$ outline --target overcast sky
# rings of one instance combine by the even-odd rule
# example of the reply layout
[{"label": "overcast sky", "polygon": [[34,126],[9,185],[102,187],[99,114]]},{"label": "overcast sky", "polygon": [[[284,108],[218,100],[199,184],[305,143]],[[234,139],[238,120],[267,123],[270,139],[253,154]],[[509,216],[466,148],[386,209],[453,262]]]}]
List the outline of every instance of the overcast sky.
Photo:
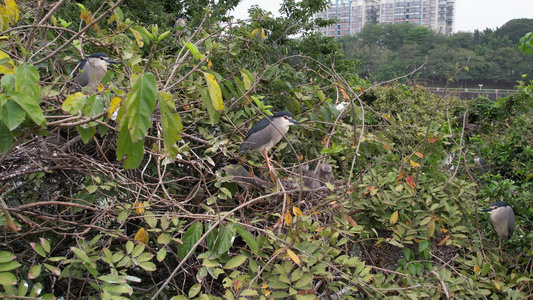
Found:
[{"label": "overcast sky", "polygon": [[[533,0],[456,0],[455,31],[468,31],[472,32],[476,29],[482,30],[488,27],[494,29],[501,26],[511,19],[522,18],[533,18]],[[255,4],[264,9],[273,12],[275,16],[279,16],[278,9],[283,0],[243,0],[233,13],[234,16],[243,20],[248,17],[247,11],[249,7]]]}]

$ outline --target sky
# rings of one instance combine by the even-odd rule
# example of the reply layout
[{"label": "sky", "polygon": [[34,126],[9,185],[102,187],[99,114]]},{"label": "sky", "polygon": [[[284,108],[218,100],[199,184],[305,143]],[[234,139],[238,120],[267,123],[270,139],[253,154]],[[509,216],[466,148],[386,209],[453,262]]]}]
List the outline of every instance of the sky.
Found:
[{"label": "sky", "polygon": [[[496,29],[496,27],[500,27],[508,21],[517,18],[533,18],[533,0],[456,0],[455,32],[464,31],[472,32],[477,29],[482,30],[486,28]],[[272,12],[275,16],[279,16],[278,9],[283,0],[243,0],[233,13],[236,18],[245,19],[248,17],[247,11],[250,6],[256,4],[263,9]]]}]

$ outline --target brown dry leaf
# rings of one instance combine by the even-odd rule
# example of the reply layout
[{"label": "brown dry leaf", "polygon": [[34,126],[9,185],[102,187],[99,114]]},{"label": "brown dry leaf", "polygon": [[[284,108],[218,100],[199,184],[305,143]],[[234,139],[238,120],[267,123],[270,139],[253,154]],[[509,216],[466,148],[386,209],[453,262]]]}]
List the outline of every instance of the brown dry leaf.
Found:
[{"label": "brown dry leaf", "polygon": [[352,226],[356,226],[358,225],[350,216],[346,215],[345,214],[346,219]]},{"label": "brown dry leaf", "polygon": [[450,237],[450,235],[447,235],[442,241],[438,243],[438,247],[439,246],[445,245],[444,244]]},{"label": "brown dry leaf", "polygon": [[413,177],[411,175],[407,175],[406,177],[406,181],[408,185],[412,187],[413,189],[416,188],[416,184]]},{"label": "brown dry leaf", "polygon": [[417,152],[416,152],[414,154],[419,157],[422,158],[425,156],[421,153]]},{"label": "brown dry leaf", "polygon": [[388,145],[382,144],[383,147],[389,150],[391,150],[391,149]]},{"label": "brown dry leaf", "polygon": [[431,143],[432,143],[436,142],[437,138],[437,136],[436,138],[435,136],[430,138],[427,140]]}]

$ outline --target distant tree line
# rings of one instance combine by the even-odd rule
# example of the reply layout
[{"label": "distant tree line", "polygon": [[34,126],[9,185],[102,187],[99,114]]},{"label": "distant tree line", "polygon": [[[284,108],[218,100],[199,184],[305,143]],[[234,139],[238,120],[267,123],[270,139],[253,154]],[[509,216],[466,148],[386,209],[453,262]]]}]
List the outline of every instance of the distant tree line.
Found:
[{"label": "distant tree line", "polygon": [[[533,19],[515,19],[494,30],[488,28],[482,31],[477,30],[473,32],[459,32],[450,37],[438,34],[426,27],[413,25],[409,23],[391,24],[367,24],[356,36],[346,36],[339,39],[343,46],[346,57],[359,60],[359,75],[374,81],[385,81],[410,72],[422,65],[428,59],[423,68],[415,75],[416,79],[431,84],[445,83],[449,79],[453,79],[452,86],[465,86],[485,82],[511,86],[523,78],[523,73],[533,77],[533,57],[522,54],[516,47],[520,39],[527,33],[533,31]],[[455,76],[457,70],[467,64],[465,69]]]}]

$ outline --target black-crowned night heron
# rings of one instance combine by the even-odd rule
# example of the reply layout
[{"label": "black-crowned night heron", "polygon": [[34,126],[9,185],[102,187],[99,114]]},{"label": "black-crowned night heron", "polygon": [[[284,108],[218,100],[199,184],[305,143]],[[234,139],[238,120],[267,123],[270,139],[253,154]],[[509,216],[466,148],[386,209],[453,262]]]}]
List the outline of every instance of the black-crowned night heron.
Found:
[{"label": "black-crowned night heron", "polygon": [[85,59],[81,61],[73,72],[74,76],[73,83],[83,87],[87,86],[89,89],[96,90],[98,85],[102,80],[105,76],[107,72],[107,66],[110,64],[118,64],[118,62],[112,60],[104,53],[94,53],[89,56]]},{"label": "black-crowned night heron", "polygon": [[310,189],[314,189],[322,187],[327,182],[331,182],[333,178],[332,169],[332,165],[325,163],[318,166],[314,173],[308,169],[308,164],[301,167],[303,178],[303,182],[304,186]]},{"label": "black-crowned night heron", "polygon": [[493,227],[500,239],[500,249],[501,247],[501,239],[508,240],[510,239],[513,233],[515,226],[515,215],[513,210],[511,206],[507,203],[503,201],[499,201],[492,204],[487,208],[482,210],[481,212],[488,212],[490,221]]},{"label": "black-crowned night heron", "polygon": [[302,175],[302,179],[304,186],[308,188],[309,189],[313,189],[320,188],[321,186],[318,176],[315,172],[310,171],[308,165],[304,165],[301,167]]},{"label": "black-crowned night heron", "polygon": [[485,161],[481,158],[480,157],[476,157],[475,156],[474,161],[477,165],[477,168],[479,172],[483,173],[487,173],[486,165]]},{"label": "black-crowned night heron", "polygon": [[324,183],[327,182],[331,182],[333,178],[332,167],[330,164],[326,163],[319,165],[316,172],[320,181]]},{"label": "black-crowned night heron", "polygon": [[174,33],[175,38],[179,38],[183,33],[189,33],[187,29],[185,28],[186,24],[186,19],[183,17],[178,17],[175,22],[173,28],[175,30]]},{"label": "black-crowned night heron", "polygon": [[252,188],[266,189],[272,185],[267,181],[263,179],[250,167],[246,167],[240,164],[236,163],[232,163],[221,167],[225,174],[232,177],[231,182],[235,182],[242,188],[246,191],[250,190]]},{"label": "black-crowned night heron", "polygon": [[264,117],[259,121],[250,129],[240,147],[241,154],[244,154],[250,150],[260,152],[265,158],[271,176],[273,168],[269,161],[268,152],[273,146],[277,144],[288,131],[291,125],[300,124],[292,118],[291,112],[283,111],[274,114],[273,116]]}]

